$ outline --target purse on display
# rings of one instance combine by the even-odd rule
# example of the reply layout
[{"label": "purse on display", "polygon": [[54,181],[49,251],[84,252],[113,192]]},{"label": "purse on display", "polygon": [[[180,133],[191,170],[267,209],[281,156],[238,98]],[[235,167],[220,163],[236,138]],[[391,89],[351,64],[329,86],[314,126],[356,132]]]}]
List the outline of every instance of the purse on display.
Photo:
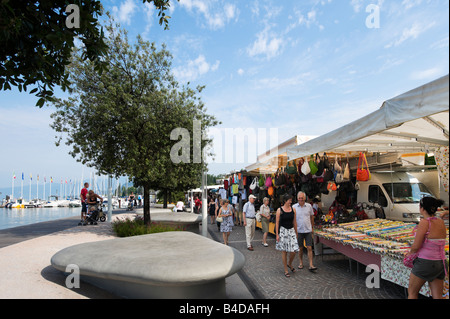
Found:
[{"label": "purse on display", "polygon": [[254,178],[249,188],[252,190],[256,190],[255,189],[259,184],[259,182],[258,177],[254,177]]},{"label": "purse on display", "polygon": [[296,173],[297,172],[295,164],[295,161],[294,163],[291,167],[289,164],[289,161],[286,166],[286,173],[291,175]]},{"label": "purse on display", "polygon": [[307,175],[311,173],[311,170],[308,162],[307,161],[303,161],[303,163],[301,165],[301,172],[303,175]]},{"label": "purse on display", "polygon": [[311,154],[310,159],[308,163],[310,168],[310,172],[313,176],[314,175],[318,172],[318,167],[313,155],[312,156]]},{"label": "purse on display", "polygon": [[344,170],[343,177],[344,181],[346,181],[350,180],[350,171],[349,164],[347,163]]},{"label": "purse on display", "polygon": [[317,152],[316,154],[316,161],[315,161],[317,165],[317,172],[314,174],[317,176],[321,176],[323,175],[325,166],[323,158],[322,160]]},{"label": "purse on display", "polygon": [[272,179],[269,175],[266,179],[265,184],[266,187],[271,187],[272,185]]},{"label": "purse on display", "polygon": [[[356,179],[359,181],[366,181],[370,180],[371,176],[368,166],[365,154],[364,155],[361,151],[359,156],[357,172]],[[365,165],[366,168],[364,168],[364,163]]]}]

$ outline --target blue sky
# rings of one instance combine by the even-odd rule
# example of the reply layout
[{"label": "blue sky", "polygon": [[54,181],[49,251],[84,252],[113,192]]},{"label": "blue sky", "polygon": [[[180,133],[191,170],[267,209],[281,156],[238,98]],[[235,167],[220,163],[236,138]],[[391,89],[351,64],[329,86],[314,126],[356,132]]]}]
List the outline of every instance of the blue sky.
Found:
[{"label": "blue sky", "polygon": [[[164,42],[173,56],[173,71],[180,84],[190,82],[192,86],[207,85],[201,96],[210,114],[214,114],[221,122],[222,141],[216,141],[222,155],[236,149],[236,141],[225,134],[225,128],[259,129],[278,128],[278,143],[297,135],[318,136],[351,122],[377,109],[386,100],[447,74],[449,67],[449,0],[308,0],[304,1],[294,0],[184,0],[173,3],[170,9],[170,30],[166,30],[158,24],[157,14],[151,5],[145,5],[139,0],[102,0],[103,5],[129,33],[132,40],[139,34],[160,46]],[[11,185],[12,173],[53,176],[57,178],[81,178],[82,166],[68,155],[66,146],[57,148],[54,144],[54,132],[49,128],[51,107],[36,109],[34,96],[14,91],[0,93],[0,134],[2,142],[2,154],[0,158],[0,187]],[[256,161],[256,156],[269,148],[269,143],[258,143],[256,150],[242,160],[233,159],[230,163],[210,163],[211,174],[226,173],[234,169],[240,169]],[[366,21],[379,23],[378,28],[372,28]],[[89,174],[90,169],[85,168],[84,175]]]}]

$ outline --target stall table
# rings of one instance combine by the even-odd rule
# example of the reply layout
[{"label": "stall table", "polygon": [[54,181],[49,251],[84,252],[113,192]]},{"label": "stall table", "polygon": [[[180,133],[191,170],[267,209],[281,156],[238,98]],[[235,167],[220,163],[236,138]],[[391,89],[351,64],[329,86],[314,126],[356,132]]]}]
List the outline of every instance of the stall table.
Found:
[{"label": "stall table", "polygon": [[[315,241],[331,248],[354,260],[367,266],[372,265],[376,265],[380,271],[382,279],[392,282],[401,286],[407,288],[409,283],[409,278],[411,270],[403,265],[403,256],[406,251],[409,251],[411,243],[414,239],[413,230],[413,224],[386,220],[375,219],[337,225],[333,227],[322,229],[315,231]],[[449,299],[449,281],[447,276],[444,283],[444,298]],[[430,290],[427,282],[422,288],[420,293],[426,296],[431,296]],[[447,264],[448,262],[448,244],[446,248]],[[447,230],[447,241],[448,239],[448,228]]]}]

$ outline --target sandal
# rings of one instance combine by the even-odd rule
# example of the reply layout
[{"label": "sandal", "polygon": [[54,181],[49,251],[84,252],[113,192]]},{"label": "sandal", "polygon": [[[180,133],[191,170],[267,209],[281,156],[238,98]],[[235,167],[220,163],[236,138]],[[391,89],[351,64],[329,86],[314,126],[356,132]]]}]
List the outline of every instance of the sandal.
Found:
[{"label": "sandal", "polygon": [[289,265],[286,266],[289,268],[294,274],[296,270],[295,269],[295,268]]},{"label": "sandal", "polygon": [[286,271],[284,275],[286,276],[284,277],[290,278],[290,274],[287,272]]},{"label": "sandal", "polygon": [[317,270],[319,268],[315,267],[309,267],[309,271],[313,271],[312,272]]},{"label": "sandal", "polygon": [[300,265],[296,268],[301,269],[305,268],[304,267],[303,265]]}]

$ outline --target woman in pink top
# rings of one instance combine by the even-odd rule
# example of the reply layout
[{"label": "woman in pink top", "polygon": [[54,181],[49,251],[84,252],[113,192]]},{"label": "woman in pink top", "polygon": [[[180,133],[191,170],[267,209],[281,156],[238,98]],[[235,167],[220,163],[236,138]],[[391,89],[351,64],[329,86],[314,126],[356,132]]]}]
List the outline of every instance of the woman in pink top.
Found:
[{"label": "woman in pink top", "polygon": [[414,242],[408,254],[418,254],[411,272],[408,290],[408,299],[417,299],[419,291],[426,282],[428,282],[431,290],[432,297],[435,299],[442,299],[443,293],[443,282],[446,272],[444,247],[446,243],[446,228],[443,221],[434,216],[437,210],[445,202],[432,197],[423,197],[420,202],[420,212],[423,217],[417,227]]}]

